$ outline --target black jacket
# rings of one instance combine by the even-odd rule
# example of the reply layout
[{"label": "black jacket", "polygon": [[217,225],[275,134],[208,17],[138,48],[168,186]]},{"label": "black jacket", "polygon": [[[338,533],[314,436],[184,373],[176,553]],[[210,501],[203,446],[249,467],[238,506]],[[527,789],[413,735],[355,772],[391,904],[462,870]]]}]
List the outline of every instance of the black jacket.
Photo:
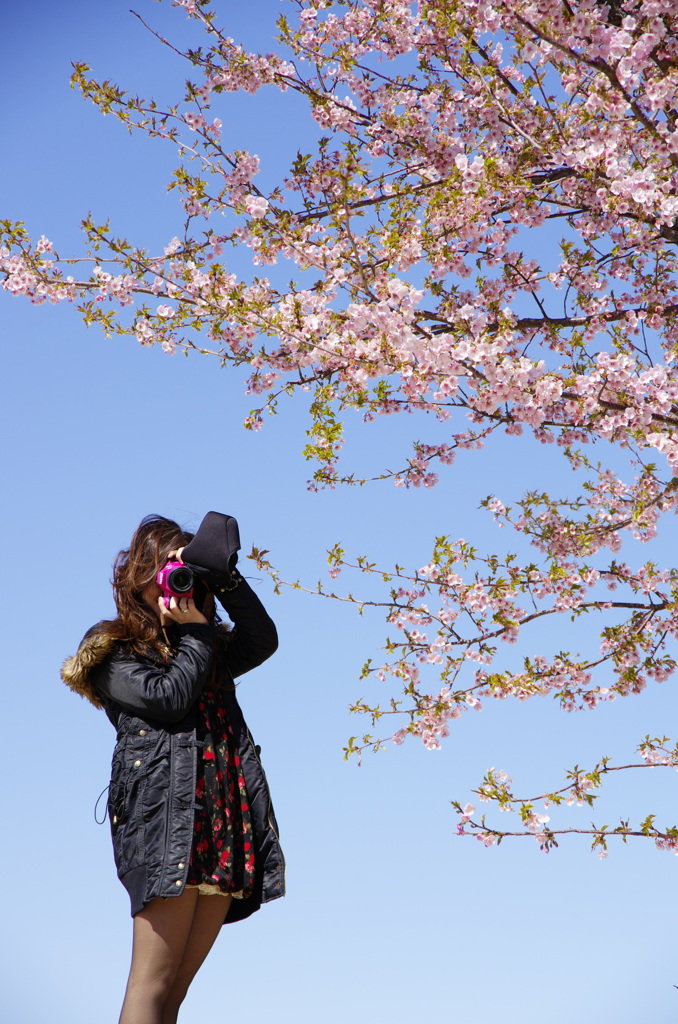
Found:
[{"label": "black jacket", "polygon": [[266,902],[284,895],[284,860],[278,838],[277,825],[258,751],[247,728],[231,680],[266,660],[278,648],[275,626],[245,580],[232,591],[214,590],[235,625],[229,635],[217,638],[212,627],[198,624],[176,625],[176,654],[169,663],[133,654],[125,644],[112,639],[94,627],[86,635],[76,655],[65,663],[62,676],[69,686],[104,709],[117,731],[108,801],[115,861],[119,876],[130,897],[133,916],[155,897],[176,897],[183,892],[189,865],[193,832],[197,757],[195,704],[215,658],[220,686],[218,695],[226,707],[240,757],[252,815],[255,849],[255,886],[249,899],[231,901],[226,923],[245,918]]}]

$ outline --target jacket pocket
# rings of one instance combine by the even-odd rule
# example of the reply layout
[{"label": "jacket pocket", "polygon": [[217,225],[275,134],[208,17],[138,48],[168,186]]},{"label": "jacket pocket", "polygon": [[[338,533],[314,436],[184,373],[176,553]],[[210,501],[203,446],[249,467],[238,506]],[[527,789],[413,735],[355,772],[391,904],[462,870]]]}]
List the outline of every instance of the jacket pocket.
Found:
[{"label": "jacket pocket", "polygon": [[125,788],[124,783],[121,782],[115,786],[111,785],[109,792],[108,805],[109,818],[113,836],[126,819],[126,811]]},{"label": "jacket pocket", "polygon": [[143,861],[144,849],[143,797],[145,786],[145,779],[143,775],[133,771],[125,770],[115,785],[111,786],[109,809],[115,862],[119,875],[123,875]]},{"label": "jacket pocket", "polygon": [[120,825],[124,822],[126,815],[126,805],[127,773],[125,762],[125,749],[124,744],[116,747],[113,756],[111,768],[111,774],[107,804],[111,829],[114,836]]}]

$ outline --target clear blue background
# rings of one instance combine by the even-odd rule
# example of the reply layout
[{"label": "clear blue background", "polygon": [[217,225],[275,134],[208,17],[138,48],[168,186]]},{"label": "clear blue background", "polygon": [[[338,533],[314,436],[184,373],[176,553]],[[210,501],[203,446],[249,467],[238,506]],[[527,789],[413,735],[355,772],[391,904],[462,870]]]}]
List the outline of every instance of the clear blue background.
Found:
[{"label": "clear blue background", "polygon": [[[415,741],[348,765],[340,753],[348,736],[370,727],[347,714],[350,701],[362,695],[375,703],[390,692],[387,685],[358,680],[361,665],[383,642],[386,629],[378,614],[358,617],[350,607],[288,590],[279,598],[251,567],[247,570],[280,627],[281,651],[240,685],[240,698],[267,765],[288,860],[288,897],[221,935],[185,1006],[183,1021],[243,1019],[256,1024],[366,1019],[398,1023],[431,1016],[464,1024],[612,1021],[629,1024],[644,1015],[661,1024],[678,1018],[675,924],[677,862],[643,840],[615,846],[605,862],[574,838],[546,857],[531,839],[507,841],[498,851],[456,836],[450,798],[466,799],[489,765],[507,768],[524,796],[559,782],[563,767],[591,763],[604,753],[626,761],[645,733],[673,732],[674,682],[587,714],[566,716],[549,700],[495,704],[456,723],[442,751],[430,753]],[[426,563],[435,533],[504,543],[477,504],[491,490],[508,502],[535,482],[557,478],[552,452],[513,442],[461,459],[433,492],[399,492],[388,485],[312,496],[305,488],[309,467],[300,456],[307,425],[303,408],[291,405],[255,435],[240,426],[251,405],[238,374],[219,369],[215,359],[173,357],[85,329],[71,308],[40,306],[0,295],[3,387],[3,708],[0,754],[3,904],[1,1017],[10,1024],[115,1024],[126,978],[131,936],[127,897],[115,877],[107,827],[94,824],[92,807],[107,782],[113,733],[105,717],[66,691],[58,669],[90,623],[111,614],[110,563],[145,513],[161,512],[194,528],[212,507],[238,516],[244,545],[268,548],[287,574],[315,583],[330,544],[413,566]],[[171,148],[133,136],[69,88],[70,60],[86,60],[96,75],[162,99],[177,100],[186,72],[181,61],[150,37],[121,0],[54,4],[40,0],[3,8],[0,25],[3,148],[0,217],[25,220],[35,237],[46,233],[63,255],[79,252],[78,222],[89,211],[135,242],[161,248],[182,229],[180,210],[163,189],[175,164]],[[262,183],[271,184],[312,129],[297,98],[266,90],[255,97],[229,96],[219,110],[231,148],[248,148],[262,156]],[[654,811],[668,825],[676,820],[676,775],[660,769],[610,779],[594,820],[599,824]],[[392,419],[349,432],[349,456],[373,468],[402,466],[409,423]],[[220,0],[218,21],[236,38],[265,51],[273,47],[276,0],[241,5]],[[188,37],[184,12],[141,0],[137,10],[175,41]],[[556,820],[588,827],[590,813],[572,809]],[[560,625],[534,642],[565,645]]]}]

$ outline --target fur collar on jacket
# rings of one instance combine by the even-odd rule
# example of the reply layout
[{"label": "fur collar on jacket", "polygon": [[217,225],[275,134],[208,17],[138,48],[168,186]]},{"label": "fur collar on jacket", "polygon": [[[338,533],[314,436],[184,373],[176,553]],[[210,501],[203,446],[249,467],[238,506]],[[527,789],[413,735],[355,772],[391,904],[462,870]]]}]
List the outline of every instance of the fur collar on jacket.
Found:
[{"label": "fur collar on jacket", "polygon": [[61,670],[61,678],[72,690],[88,700],[97,708],[102,708],[103,704],[98,696],[90,679],[91,672],[97,666],[109,655],[118,641],[114,638],[100,632],[94,627],[85,636],[76,654],[66,659]]}]

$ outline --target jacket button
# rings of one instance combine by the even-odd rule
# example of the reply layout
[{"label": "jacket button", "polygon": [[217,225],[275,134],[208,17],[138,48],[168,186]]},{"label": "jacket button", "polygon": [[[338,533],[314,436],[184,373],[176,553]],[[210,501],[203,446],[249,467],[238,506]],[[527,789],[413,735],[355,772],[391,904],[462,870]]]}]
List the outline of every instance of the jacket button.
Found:
[{"label": "jacket button", "polygon": [[139,731],[139,735],[143,737],[147,735],[147,730],[145,729],[140,729]]},{"label": "jacket button", "polygon": [[181,887],[182,883],[182,881],[181,879],[177,879],[175,882],[175,886],[177,887]]},{"label": "jacket button", "polygon": [[134,767],[138,769],[141,765],[141,760],[136,760],[134,763]]},{"label": "jacket button", "polygon": [[118,819],[117,815],[114,815],[112,820],[114,825],[117,824],[118,820]]},{"label": "jacket button", "polygon": [[181,870],[183,870],[185,866],[185,863],[183,862],[179,862],[178,864],[178,868]]}]

